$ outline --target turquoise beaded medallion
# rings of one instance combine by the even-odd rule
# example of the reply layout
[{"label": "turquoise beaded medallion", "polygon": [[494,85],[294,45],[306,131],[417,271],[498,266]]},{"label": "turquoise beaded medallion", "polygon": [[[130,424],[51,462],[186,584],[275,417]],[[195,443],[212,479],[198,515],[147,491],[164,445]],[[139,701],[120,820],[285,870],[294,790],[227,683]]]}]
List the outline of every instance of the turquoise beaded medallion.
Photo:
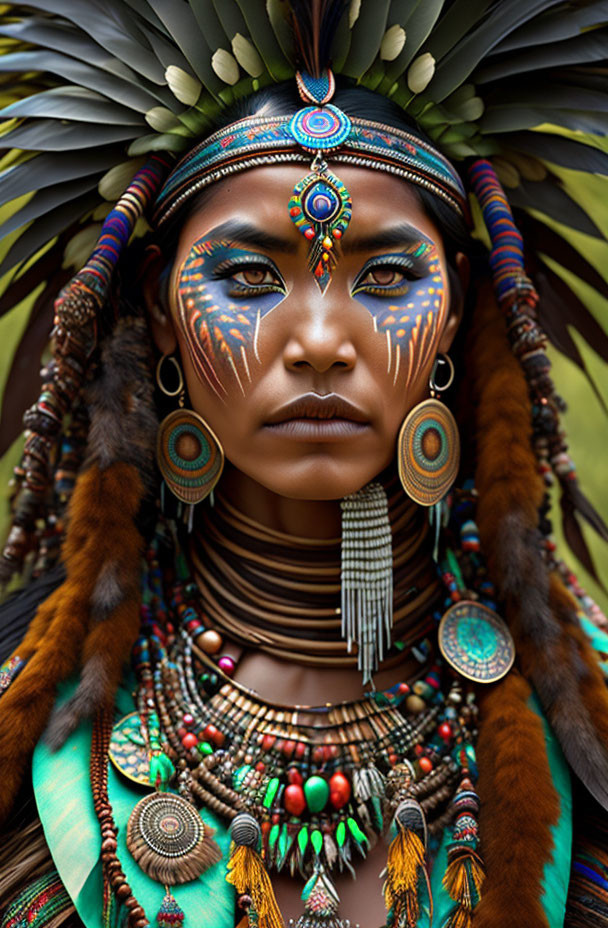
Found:
[{"label": "turquoise beaded medallion", "polygon": [[515,648],[512,636],[504,620],[492,610],[476,602],[466,600],[457,603],[444,613],[439,626],[438,641],[441,652],[446,660],[461,676],[478,683],[493,683],[503,678],[512,667],[515,657]]}]

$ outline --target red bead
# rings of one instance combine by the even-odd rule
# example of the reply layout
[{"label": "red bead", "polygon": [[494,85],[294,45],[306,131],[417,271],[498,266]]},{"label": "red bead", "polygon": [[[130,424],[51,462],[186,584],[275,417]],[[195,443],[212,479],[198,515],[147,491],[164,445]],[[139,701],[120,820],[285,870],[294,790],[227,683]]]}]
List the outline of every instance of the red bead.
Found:
[{"label": "red bead", "polygon": [[294,752],[296,745],[293,740],[285,740],[282,746],[282,751],[285,756],[290,757]]},{"label": "red bead", "polygon": [[272,748],[275,742],[276,738],[272,735],[267,734],[262,737],[262,746],[263,750],[268,751]]},{"label": "red bead", "polygon": [[294,785],[303,786],[303,778],[298,768],[294,767],[290,767],[287,771],[287,778],[289,783]]},{"label": "red bead", "polygon": [[301,784],[292,783],[286,787],[284,794],[284,805],[285,809],[290,815],[297,816],[301,816],[306,808],[306,800]]},{"label": "red bead", "polygon": [[291,216],[295,216],[299,215],[301,211],[299,206],[295,206],[290,209],[290,214]]},{"label": "red bead", "polygon": [[188,750],[196,747],[198,743],[198,738],[194,733],[188,732],[182,738],[182,744],[184,748]]},{"label": "red bead", "polygon": [[188,727],[192,725],[194,722],[194,718],[191,713],[186,713],[183,717],[183,724]]},{"label": "red bead", "polygon": [[438,732],[441,738],[446,741],[450,740],[452,736],[452,729],[448,722],[444,722],[438,727]]},{"label": "red bead", "polygon": [[414,748],[414,751],[417,757],[420,757],[423,753],[424,749],[422,745],[420,744],[416,744]]},{"label": "red bead", "polygon": [[425,774],[430,772],[433,768],[433,764],[429,757],[424,756],[419,759],[420,768]]},{"label": "red bead", "polygon": [[338,239],[341,238],[342,235],[342,231],[339,229],[335,229],[332,234],[333,234],[334,237]]},{"label": "red bead", "polygon": [[398,692],[401,694],[406,694],[410,692],[410,686],[406,683],[401,683],[398,688]]},{"label": "red bead", "polygon": [[260,761],[256,763],[255,768],[256,771],[261,773],[265,772],[266,768],[266,765],[262,762]]},{"label": "red bead", "polygon": [[325,758],[325,754],[323,746],[318,746],[313,749],[312,758],[315,763],[321,763]]},{"label": "red bead", "polygon": [[208,724],[205,728],[203,732],[205,739],[212,742],[218,746],[220,746],[224,743],[225,739],[225,735],[221,732],[212,724]]},{"label": "red bead", "polygon": [[390,765],[395,767],[398,762],[398,758],[399,759],[397,755],[393,753],[390,753],[388,757]]},{"label": "red bead", "polygon": [[351,793],[351,784],[345,775],[341,772],[337,772],[331,776],[329,783],[330,789],[330,801],[333,807],[338,810],[344,807],[350,799]]},{"label": "red bead", "polygon": [[295,756],[299,759],[303,757],[306,752],[307,747],[305,743],[301,742],[297,742],[295,749]]},{"label": "red bead", "polygon": [[309,240],[310,240],[314,237],[315,233],[314,229],[310,228],[309,228],[304,231],[304,236]]},{"label": "red bead", "polygon": [[184,726],[180,726],[177,730],[177,735],[181,738],[182,738],[187,734],[187,730]]}]

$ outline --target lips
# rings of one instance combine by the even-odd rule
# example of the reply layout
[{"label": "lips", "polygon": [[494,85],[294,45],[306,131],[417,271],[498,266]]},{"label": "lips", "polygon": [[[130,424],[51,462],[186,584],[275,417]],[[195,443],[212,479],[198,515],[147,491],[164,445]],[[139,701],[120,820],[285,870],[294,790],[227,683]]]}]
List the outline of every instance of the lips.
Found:
[{"label": "lips", "polygon": [[359,434],[369,426],[369,417],[357,406],[337,394],[322,395],[314,393],[310,393],[301,396],[280,407],[270,416],[265,425],[267,429],[282,436],[302,441],[333,441],[350,438]]},{"label": "lips", "polygon": [[348,421],[361,424],[369,424],[369,419],[361,409],[349,401],[337,394],[323,394],[309,393],[299,397],[276,410],[268,419],[266,425],[272,425],[281,424],[293,420],[313,420],[317,421],[338,420]]}]

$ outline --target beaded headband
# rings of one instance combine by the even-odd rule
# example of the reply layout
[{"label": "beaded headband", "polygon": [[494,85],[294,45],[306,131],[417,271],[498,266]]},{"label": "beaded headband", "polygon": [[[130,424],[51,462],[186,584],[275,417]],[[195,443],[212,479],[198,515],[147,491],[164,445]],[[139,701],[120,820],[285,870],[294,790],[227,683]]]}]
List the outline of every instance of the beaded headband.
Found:
[{"label": "beaded headband", "polygon": [[297,84],[302,99],[311,104],[296,112],[294,116],[246,117],[220,130],[191,151],[174,169],[157,197],[154,221],[159,228],[192,196],[223,177],[257,166],[280,163],[307,162],[313,155],[309,173],[296,184],[288,205],[290,217],[298,229],[310,242],[309,264],[323,293],[327,289],[336,260],[335,245],[346,231],[352,214],[350,194],[341,180],[330,171],[324,156],[330,151],[332,161],[388,172],[425,188],[437,195],[461,216],[467,216],[467,198],[460,177],[447,159],[429,145],[409,133],[368,120],[350,117],[329,102],[336,87],[332,72],[326,70],[319,79],[298,71]]}]

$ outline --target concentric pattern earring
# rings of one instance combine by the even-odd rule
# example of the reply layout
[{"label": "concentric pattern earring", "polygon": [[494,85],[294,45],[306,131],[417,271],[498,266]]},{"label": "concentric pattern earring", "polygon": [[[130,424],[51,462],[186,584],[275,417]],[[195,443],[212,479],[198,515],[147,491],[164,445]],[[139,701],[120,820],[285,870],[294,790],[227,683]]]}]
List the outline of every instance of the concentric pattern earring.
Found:
[{"label": "concentric pattern earring", "polygon": [[[439,394],[448,388],[453,381],[454,367],[448,356],[439,355],[436,360],[429,381],[431,397],[414,407],[403,422],[398,439],[398,471],[403,488],[410,498],[420,505],[430,507],[440,502],[452,486],[458,473],[460,458],[460,441],[457,424],[451,412],[439,399]],[[438,370],[447,364],[448,376],[446,384],[438,385],[437,378]]]},{"label": "concentric pattern earring", "polygon": [[289,214],[298,229],[310,241],[309,265],[322,292],[326,291],[331,279],[331,271],[336,262],[335,246],[346,230],[352,214],[352,202],[347,189],[340,179],[329,170],[321,153],[341,146],[351,132],[351,121],[343,111],[327,102],[333,95],[335,84],[332,72],[327,70],[318,79],[304,72],[297,72],[297,84],[302,100],[313,104],[298,111],[290,121],[289,131],[298,145],[315,153],[311,166],[311,172],[296,185],[289,203]]},{"label": "concentric pattern earring", "polygon": [[388,513],[388,503],[385,491],[381,484],[374,482],[342,500],[341,595],[342,635],[346,638],[349,652],[354,641],[358,648],[358,668],[362,671],[364,684],[368,683],[390,645],[393,619],[392,537]]},{"label": "concentric pattern earring", "polygon": [[[204,500],[213,490],[220,478],[224,464],[224,455],[220,441],[204,419],[192,410],[179,408],[165,417],[159,426],[157,437],[157,462],[166,484],[178,500],[192,506]],[[169,396],[180,396],[179,403],[181,408],[184,401],[183,375],[175,358],[162,357],[157,368],[157,382],[162,392]],[[172,362],[178,373],[178,387],[168,389],[162,380],[162,365],[165,360]]]}]

